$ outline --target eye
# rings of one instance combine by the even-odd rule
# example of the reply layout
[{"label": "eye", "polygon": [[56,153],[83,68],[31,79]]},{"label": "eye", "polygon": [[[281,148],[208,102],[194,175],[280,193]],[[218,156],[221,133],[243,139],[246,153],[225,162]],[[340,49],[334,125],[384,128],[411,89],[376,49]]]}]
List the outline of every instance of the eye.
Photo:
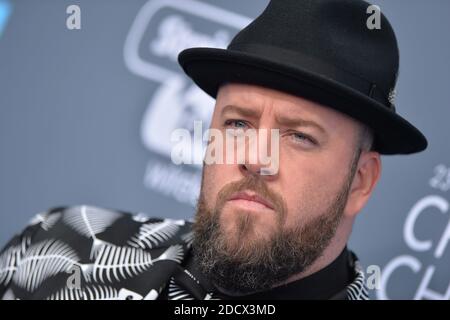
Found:
[{"label": "eye", "polygon": [[230,119],[231,120],[226,120],[224,124],[225,124],[226,127],[229,127],[233,129],[245,129],[247,126],[246,122],[242,120],[238,120]]},{"label": "eye", "polygon": [[305,143],[313,145],[317,145],[317,142],[313,138],[308,135],[304,134],[300,132],[296,132],[291,134],[291,136],[295,144],[296,143],[301,144],[305,144]]}]

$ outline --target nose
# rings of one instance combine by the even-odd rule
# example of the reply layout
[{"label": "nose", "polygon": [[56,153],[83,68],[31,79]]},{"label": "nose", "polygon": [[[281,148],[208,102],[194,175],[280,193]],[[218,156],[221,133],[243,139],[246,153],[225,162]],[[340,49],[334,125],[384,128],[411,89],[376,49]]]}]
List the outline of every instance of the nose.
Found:
[{"label": "nose", "polygon": [[240,171],[245,175],[252,175],[264,177],[268,179],[272,177],[273,179],[273,175],[270,175],[265,172],[267,166],[263,166],[259,164],[254,164],[246,163],[240,165]]},{"label": "nose", "polygon": [[271,131],[266,129],[259,129],[256,139],[250,139],[246,141],[246,147],[244,159],[244,163],[240,164],[239,165],[240,170],[243,175],[255,175],[263,177],[267,180],[274,180],[278,174],[279,168],[278,169],[279,158],[278,136],[273,139]]}]

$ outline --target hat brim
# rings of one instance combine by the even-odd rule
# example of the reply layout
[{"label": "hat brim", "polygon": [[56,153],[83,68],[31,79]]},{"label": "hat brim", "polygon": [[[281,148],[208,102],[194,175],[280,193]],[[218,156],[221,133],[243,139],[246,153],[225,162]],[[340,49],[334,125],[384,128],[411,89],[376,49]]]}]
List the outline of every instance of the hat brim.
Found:
[{"label": "hat brim", "polygon": [[353,89],[326,77],[308,72],[296,66],[269,60],[250,54],[226,49],[208,48],[190,48],[181,52],[178,57],[178,61],[187,75],[204,91],[215,99],[220,85],[226,82],[244,83],[259,85],[282,91],[308,99],[339,111],[369,126],[375,133],[374,149],[382,154],[410,154],[425,150],[428,144],[424,135],[410,123],[393,111],[365,95]]}]

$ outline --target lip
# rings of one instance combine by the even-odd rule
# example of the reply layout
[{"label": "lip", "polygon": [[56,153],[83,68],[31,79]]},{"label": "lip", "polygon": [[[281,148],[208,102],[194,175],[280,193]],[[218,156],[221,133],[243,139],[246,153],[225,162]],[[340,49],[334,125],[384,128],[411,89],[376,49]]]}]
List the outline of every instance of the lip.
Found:
[{"label": "lip", "polygon": [[254,192],[244,191],[242,192],[238,192],[233,194],[228,200],[228,201],[237,200],[243,200],[255,202],[261,204],[269,209],[274,210],[274,208],[272,204],[268,201]]}]

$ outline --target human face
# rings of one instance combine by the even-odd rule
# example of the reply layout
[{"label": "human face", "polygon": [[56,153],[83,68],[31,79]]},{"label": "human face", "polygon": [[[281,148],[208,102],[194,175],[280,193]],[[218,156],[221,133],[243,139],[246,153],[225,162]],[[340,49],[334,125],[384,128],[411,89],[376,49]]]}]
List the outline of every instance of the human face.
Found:
[{"label": "human face", "polygon": [[358,124],[350,118],[331,109],[293,95],[257,86],[240,84],[228,84],[220,87],[210,128],[224,131],[229,128],[279,130],[279,166],[275,175],[260,175],[262,163],[229,164],[211,164],[204,167],[201,191],[194,229],[194,252],[204,273],[220,287],[229,291],[245,293],[266,289],[307,268],[319,257],[334,235],[345,207],[350,187],[356,167],[355,150],[358,134]]}]

